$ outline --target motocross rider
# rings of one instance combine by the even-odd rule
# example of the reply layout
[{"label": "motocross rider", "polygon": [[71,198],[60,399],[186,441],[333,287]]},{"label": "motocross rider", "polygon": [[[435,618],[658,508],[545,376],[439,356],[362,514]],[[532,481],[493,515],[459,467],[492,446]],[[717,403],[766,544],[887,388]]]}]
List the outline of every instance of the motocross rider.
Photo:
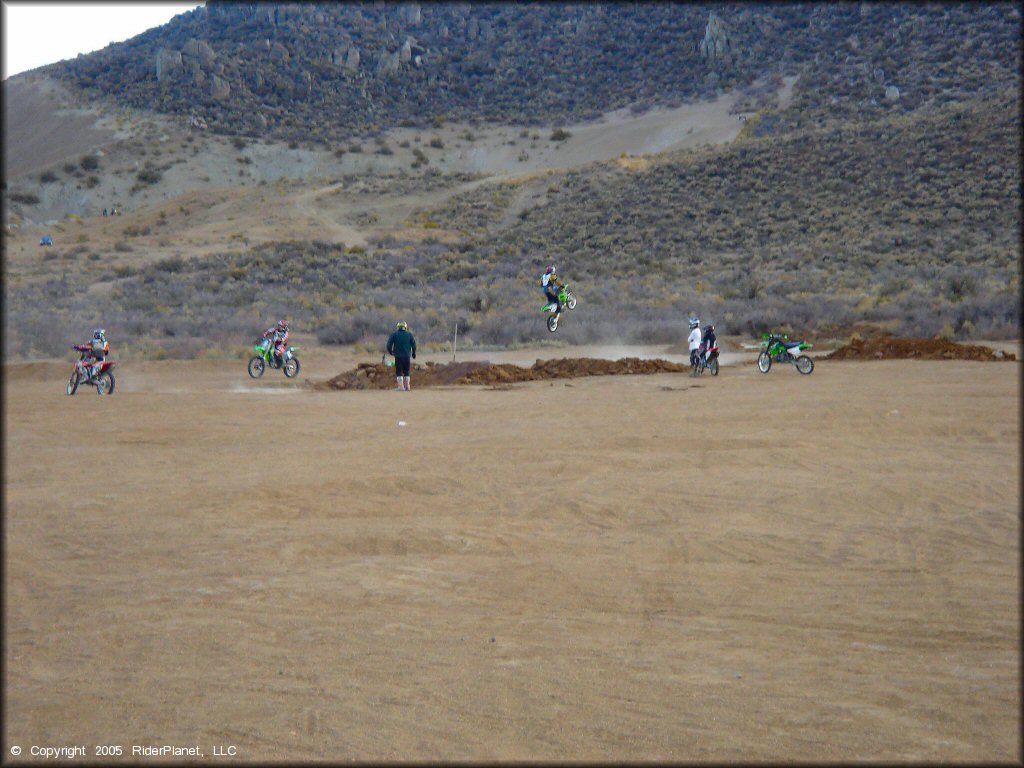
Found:
[{"label": "motocross rider", "polygon": [[542,289],[548,301],[555,304],[556,308],[556,312],[561,310],[561,305],[558,298],[558,289],[565,286],[556,275],[556,267],[552,264],[547,267],[542,277],[541,283]]},{"label": "motocross rider", "polygon": [[717,342],[717,338],[715,334],[715,329],[714,324],[710,324],[702,330],[702,342],[701,347],[703,350],[706,357],[710,350]]},{"label": "motocross rider", "polygon": [[82,353],[82,359],[87,368],[89,379],[95,378],[102,362],[109,353],[109,345],[105,337],[105,329],[99,328],[94,331],[91,341],[71,347],[75,350]]},{"label": "motocross rider", "polygon": [[[688,343],[691,366],[695,368],[697,364],[697,357],[701,342],[701,333],[699,325],[699,318],[691,316],[689,319],[689,324],[690,332],[688,338]],[[691,376],[695,375],[695,371],[691,371]]]},{"label": "motocross rider", "polygon": [[270,340],[273,346],[275,359],[279,365],[283,360],[283,356],[287,349],[287,344],[289,333],[289,326],[286,320],[280,319],[275,326],[273,326],[264,332],[262,338]]}]

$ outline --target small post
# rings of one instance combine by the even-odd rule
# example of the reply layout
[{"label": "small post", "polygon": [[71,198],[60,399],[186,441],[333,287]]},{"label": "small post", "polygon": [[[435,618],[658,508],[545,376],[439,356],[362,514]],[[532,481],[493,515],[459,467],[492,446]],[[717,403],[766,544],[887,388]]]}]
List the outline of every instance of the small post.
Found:
[{"label": "small post", "polygon": [[456,320],[455,328],[455,332],[453,344],[453,355],[452,362],[455,362],[456,357],[457,345],[458,324]]}]

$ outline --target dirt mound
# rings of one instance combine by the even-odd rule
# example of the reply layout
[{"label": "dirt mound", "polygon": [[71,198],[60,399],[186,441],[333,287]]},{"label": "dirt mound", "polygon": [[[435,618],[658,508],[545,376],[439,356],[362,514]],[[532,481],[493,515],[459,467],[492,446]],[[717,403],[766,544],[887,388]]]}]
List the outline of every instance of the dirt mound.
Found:
[{"label": "dirt mound", "polygon": [[940,360],[947,359],[984,361],[1015,360],[1015,354],[998,352],[986,346],[959,344],[948,340],[936,339],[877,337],[869,339],[857,339],[827,355],[825,359],[836,360],[908,359]]},{"label": "dirt mound", "polygon": [[[474,361],[440,364],[429,362],[424,365],[414,364],[411,373],[413,387],[424,387],[455,384],[500,385],[532,381],[606,375],[673,373],[688,371],[690,367],[659,359],[643,360],[636,358],[625,358],[615,361],[587,358],[565,358],[537,361],[529,368],[508,364],[492,364],[481,361]],[[389,389],[395,385],[394,368],[380,363],[363,363],[353,370],[342,373],[327,381],[315,386],[319,389]]]}]

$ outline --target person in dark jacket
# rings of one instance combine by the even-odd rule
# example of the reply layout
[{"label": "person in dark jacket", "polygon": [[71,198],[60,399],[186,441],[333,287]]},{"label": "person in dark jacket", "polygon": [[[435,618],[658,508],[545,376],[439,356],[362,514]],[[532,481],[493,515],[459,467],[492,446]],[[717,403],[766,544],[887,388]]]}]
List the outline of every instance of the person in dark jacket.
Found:
[{"label": "person in dark jacket", "polygon": [[393,355],[395,360],[397,391],[411,391],[411,385],[410,376],[411,360],[416,358],[416,343],[405,322],[398,322],[396,329],[388,338],[386,348],[387,353]]}]

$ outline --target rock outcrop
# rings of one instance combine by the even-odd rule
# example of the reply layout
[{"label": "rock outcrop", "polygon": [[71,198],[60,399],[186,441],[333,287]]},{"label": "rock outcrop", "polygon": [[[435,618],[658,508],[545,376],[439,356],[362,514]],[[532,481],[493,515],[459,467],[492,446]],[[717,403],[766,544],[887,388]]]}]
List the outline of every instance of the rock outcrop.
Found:
[{"label": "rock outcrop", "polygon": [[400,51],[389,52],[383,49],[379,55],[377,68],[376,72],[377,76],[384,76],[394,74],[398,72],[400,67]]},{"label": "rock outcrop", "polygon": [[181,53],[167,48],[161,48],[157,55],[155,64],[157,81],[162,82],[174,72],[181,69],[183,65]]},{"label": "rock outcrop", "polygon": [[704,37],[700,44],[699,49],[702,56],[710,60],[720,60],[728,62],[731,57],[731,48],[728,33],[724,25],[716,14],[712,11],[709,15]]},{"label": "rock outcrop", "polygon": [[193,59],[202,67],[207,67],[211,66],[216,58],[216,54],[208,43],[192,38],[185,42],[185,44],[181,50],[182,59],[187,63],[188,59]]},{"label": "rock outcrop", "polygon": [[218,100],[223,100],[227,99],[231,91],[231,86],[227,81],[217,75],[213,75],[211,79],[211,93],[212,97]]}]

